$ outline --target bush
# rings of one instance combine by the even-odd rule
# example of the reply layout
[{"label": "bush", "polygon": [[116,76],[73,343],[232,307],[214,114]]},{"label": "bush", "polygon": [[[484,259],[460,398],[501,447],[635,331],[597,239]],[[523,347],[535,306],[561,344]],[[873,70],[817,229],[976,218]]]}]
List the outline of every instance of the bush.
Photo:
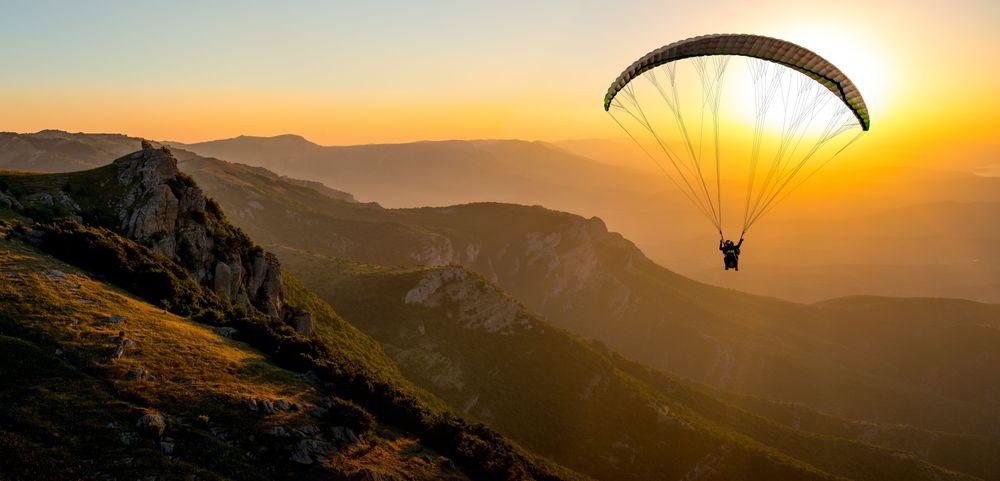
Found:
[{"label": "bush", "polygon": [[121,237],[107,229],[86,227],[74,221],[64,221],[57,224],[36,224],[36,230],[41,231],[41,247],[55,257],[97,274],[156,305],[181,315],[190,315],[201,310],[205,306],[219,305],[219,299],[211,292],[194,282],[183,269],[161,255]]},{"label": "bush", "polygon": [[375,419],[370,413],[353,402],[337,397],[330,398],[332,405],[329,409],[325,420],[335,426],[345,426],[358,434],[362,434],[371,431],[375,425]]}]

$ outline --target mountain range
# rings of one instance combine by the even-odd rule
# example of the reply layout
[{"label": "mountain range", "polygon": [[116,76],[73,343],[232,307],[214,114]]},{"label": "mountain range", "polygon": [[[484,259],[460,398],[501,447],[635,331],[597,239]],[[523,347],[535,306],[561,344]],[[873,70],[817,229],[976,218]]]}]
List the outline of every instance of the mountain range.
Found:
[{"label": "mountain range", "polygon": [[831,178],[847,178],[831,188],[817,182],[800,191],[757,225],[748,235],[743,268],[737,277],[721,270],[716,248],[718,235],[663,176],[650,169],[650,162],[624,142],[595,140],[552,143],[505,140],[426,142],[325,147],[290,135],[270,138],[245,136],[201,143],[171,144],[202,155],[263,167],[285,175],[316,180],[390,207],[442,206],[484,201],[537,205],[599,218],[634,242],[653,260],[697,280],[760,294],[808,302],[849,295],[868,294],[900,296],[957,297],[1000,303],[1000,259],[992,247],[1000,238],[996,224],[979,221],[1000,215],[1000,178],[959,171],[935,171],[913,166],[865,167],[862,159],[848,171],[831,166]]},{"label": "mountain range", "polygon": [[[998,475],[999,402],[1000,306],[959,300],[847,297],[809,305],[750,295],[693,281],[654,263],[634,243],[608,230],[603,221],[535,206],[486,203],[411,209],[388,209],[318,183],[287,178],[264,169],[208,158],[174,147],[170,155],[191,180],[171,189],[201,188],[233,224],[282,261],[282,298],[295,298],[285,313],[267,296],[245,296],[292,329],[344,354],[340,363],[364,369],[435,406],[439,405],[472,422],[482,422],[532,452],[597,479],[730,479],[744,472],[756,479],[992,479]],[[85,225],[117,227],[87,199],[103,196],[81,187],[107,177],[107,162],[140,148],[140,139],[47,132],[33,135],[13,134],[0,144],[3,165],[39,171],[96,170],[67,177],[5,174],[0,180],[14,219],[77,216]],[[47,264],[98,285],[108,274],[61,265],[14,228],[8,236],[10,267]],[[179,257],[159,262],[185,265],[192,281],[235,300],[251,289],[216,280],[221,277]],[[53,317],[53,312],[30,313],[27,301],[18,301],[6,324],[30,333],[14,340],[51,343],[66,331],[60,324],[42,336],[36,327],[20,326],[16,317]],[[371,472],[402,472],[416,461],[391,433],[380,445],[385,453],[397,448],[392,467],[366,466]],[[426,477],[476,475],[460,457],[451,471],[447,456],[427,465]],[[529,456],[527,469],[565,477],[581,476]],[[168,239],[156,235],[136,236],[132,237],[162,252]],[[226,269],[253,272],[253,263],[229,262]],[[399,428],[377,411],[375,418],[390,430]],[[362,407],[372,399],[347,396]],[[322,442],[335,431],[320,426]],[[293,149],[302,140],[282,138]],[[276,353],[263,349],[266,364]],[[428,442],[416,435],[410,445]],[[290,457],[299,451],[281,445]],[[240,259],[257,251],[247,247]],[[51,298],[39,306],[59,305]]]}]

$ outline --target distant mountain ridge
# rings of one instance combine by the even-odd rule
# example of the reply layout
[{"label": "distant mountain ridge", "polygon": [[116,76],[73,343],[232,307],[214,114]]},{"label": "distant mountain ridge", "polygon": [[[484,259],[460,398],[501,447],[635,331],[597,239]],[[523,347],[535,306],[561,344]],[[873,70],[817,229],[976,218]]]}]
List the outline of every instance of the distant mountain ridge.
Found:
[{"label": "distant mountain ridge", "polygon": [[[516,140],[429,141],[405,143],[346,146],[320,146],[299,137],[266,138],[241,136],[237,138],[193,144],[171,144],[204,155],[264,167],[282,174],[333,183],[340,188],[391,207],[406,207],[416,205],[445,205],[474,201],[515,201],[526,196],[538,198],[538,203],[550,205],[557,200],[546,192],[553,189],[581,200],[619,195],[617,183],[625,176],[630,190],[640,185],[646,192],[655,192],[663,188],[662,182],[640,171],[631,171],[593,161],[565,151],[547,143]],[[398,188],[405,183],[407,190]]]},{"label": "distant mountain ridge", "polygon": [[[602,341],[614,350],[654,366],[720,386],[769,397],[800,401],[841,416],[918,424],[929,428],[978,433],[930,438],[918,447],[876,435],[889,429],[876,422],[867,429],[835,431],[861,440],[920,452],[922,458],[989,479],[990,467],[970,453],[990,452],[989,442],[955,459],[947,454],[968,437],[994,439],[998,420],[990,413],[996,400],[989,394],[995,374],[988,361],[996,353],[996,306],[942,299],[930,310],[922,300],[842,300],[811,307],[747,295],[694,282],[651,263],[633,244],[607,229],[601,221],[535,207],[485,203],[438,208],[388,209],[342,201],[260,169],[178,152],[179,165],[219,201],[229,216],[259,241],[309,251],[296,271],[316,291],[336,269],[309,273],[323,264],[309,255],[346,257],[386,265],[463,264],[502,286],[531,310],[543,314],[547,322]],[[378,319],[411,319],[414,307],[401,302],[408,293],[391,294],[415,271],[386,269],[386,273],[358,278],[378,280],[374,289],[326,291],[325,297],[352,313],[353,321],[372,329],[375,319],[355,314],[378,307]],[[425,354],[446,356],[441,362],[470,363],[480,352],[439,344]],[[760,411],[797,427],[795,411],[754,404]],[[975,382],[951,385],[951,372],[982,372]],[[623,362],[615,365],[650,384],[657,378]],[[350,293],[367,296],[388,296],[376,303],[359,303]],[[400,331],[401,340],[421,346],[422,336]],[[462,410],[469,398],[463,399],[454,406]],[[508,390],[514,385],[504,382],[497,387]],[[487,340],[483,345],[502,344],[499,340]],[[906,436],[927,436],[918,430]],[[497,350],[511,356],[517,350]]]},{"label": "distant mountain ridge", "polygon": [[[830,183],[812,183],[756,227],[747,240],[745,267],[737,277],[721,270],[712,245],[716,234],[661,173],[649,169],[650,161],[621,142],[593,140],[550,143],[509,140],[419,142],[396,144],[325,147],[303,141],[293,143],[261,137],[240,137],[182,146],[199,154],[263,167],[294,177],[318,180],[389,207],[441,206],[487,201],[534,205],[601,218],[615,231],[622,232],[654,260],[698,280],[755,293],[808,302],[845,295],[874,293],[884,295],[959,297],[1000,303],[1000,255],[988,246],[1000,241],[1000,226],[975,220],[1000,216],[1000,178],[977,177],[970,173],[909,170],[904,166],[830,174]],[[916,204],[953,202],[954,221],[932,217],[933,207],[923,208]],[[909,213],[933,228],[931,232],[911,228]],[[935,234],[948,231],[947,239]]]}]

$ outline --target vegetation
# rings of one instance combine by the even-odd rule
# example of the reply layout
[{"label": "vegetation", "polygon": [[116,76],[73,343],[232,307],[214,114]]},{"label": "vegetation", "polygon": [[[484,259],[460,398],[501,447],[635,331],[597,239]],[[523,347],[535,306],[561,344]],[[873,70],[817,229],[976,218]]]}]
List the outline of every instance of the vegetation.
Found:
[{"label": "vegetation", "polygon": [[[276,250],[288,268],[298,274],[345,317],[384,344],[406,376],[472,417],[482,420],[536,452],[549,453],[557,462],[604,480],[619,476],[631,479],[680,478],[706,455],[718,457],[714,470],[746,478],[745,465],[756,465],[752,479],[786,479],[830,476],[862,480],[963,479],[967,477],[902,453],[835,436],[800,431],[727,403],[724,396],[703,386],[641,366],[616,354],[599,343],[588,344],[534,316],[480,276],[454,267],[389,269],[285,249]],[[438,292],[463,293],[461,298],[442,294],[423,303],[402,301],[425,278],[448,272],[466,273],[441,285]],[[468,324],[506,309],[503,303],[515,304],[526,324],[521,328],[494,332]],[[567,438],[587,440],[567,446],[563,440]]]},{"label": "vegetation", "polygon": [[106,229],[85,226],[73,221],[64,221],[59,223],[37,224],[29,228],[21,225],[15,230],[25,237],[35,239],[43,250],[62,260],[79,266],[173,313],[205,321],[223,320],[224,324],[238,329],[241,339],[270,356],[278,365],[296,372],[313,372],[332,386],[333,393],[351,400],[376,414],[380,421],[413,433],[423,442],[456,460],[464,470],[477,479],[561,479],[553,469],[545,466],[482,425],[470,425],[451,413],[426,403],[422,397],[347,357],[319,339],[308,339],[299,335],[287,324],[253,309],[244,309],[223,301],[192,280],[183,269],[153,252]]},{"label": "vegetation", "polygon": [[[315,315],[316,335],[306,340],[277,320],[235,308],[189,280],[183,270],[146,251],[114,252],[134,249],[94,225],[115,228],[117,220],[101,217],[114,196],[85,186],[101,184],[98,174],[0,175],[1,187],[23,193],[44,189],[72,193],[86,212],[84,233],[67,223],[24,227],[19,235],[46,245],[48,236],[28,233],[59,230],[66,239],[44,247],[110,281],[115,271],[70,252],[78,241],[128,265],[117,282],[126,287],[133,274],[151,276],[150,288],[135,283],[127,289],[210,326],[238,326],[239,338],[259,347],[294,375],[303,374],[318,391],[333,395],[330,423],[350,423],[386,438],[384,445],[418,454],[452,453],[470,475],[523,475],[518,459],[556,476],[574,476],[530,457],[494,432],[456,420],[444,403],[470,421],[479,420],[533,451],[593,475],[608,479],[681,477],[685,467],[730,479],[749,472],[763,479],[821,478],[924,479],[998,478],[996,438],[1000,424],[995,405],[996,307],[945,300],[846,299],[807,307],[696,284],[649,262],[614,233],[595,237],[590,257],[556,259],[566,266],[596,264],[597,277],[623,284],[629,304],[615,302],[616,289],[579,290],[590,282],[572,277],[562,284],[545,276],[548,260],[531,265],[532,246],[581,226],[598,227],[599,222],[535,207],[493,204],[417,209],[383,209],[335,200],[310,186],[281,179],[266,170],[183,154],[182,166],[221,203],[209,202],[207,212],[222,220],[222,207],[256,240],[280,244],[279,255],[309,285],[309,290],[285,271],[286,301]],[[502,285],[531,308],[548,316],[552,324],[516,305],[533,329],[503,337],[474,330],[458,322],[472,310],[466,303],[408,304],[401,300],[431,269],[382,266],[459,260]],[[553,324],[599,339],[633,359],[718,386],[804,402],[834,413],[718,390],[652,369],[616,354],[602,342],[582,342]],[[256,248],[242,231],[223,223],[233,230],[219,233],[222,254]],[[505,293],[479,276],[468,273],[477,300]],[[371,261],[365,264],[310,254],[308,250]],[[62,213],[32,211],[34,219],[49,222]],[[398,438],[385,432],[401,426],[414,436]],[[29,220],[0,208],[0,218]],[[75,182],[76,175],[96,175],[86,183]],[[482,451],[500,445],[500,457]],[[851,421],[847,417],[872,418],[878,422]],[[575,246],[562,241],[559,255]],[[438,397],[412,387],[405,377]],[[376,337],[384,349],[353,326]]]},{"label": "vegetation", "polygon": [[[161,479],[251,480],[299,479],[311,469],[288,460],[296,439],[273,438],[264,433],[276,424],[292,432],[315,422],[310,415],[311,406],[323,403],[324,395],[310,378],[275,366],[260,352],[243,343],[225,339],[204,326],[162,310],[90,278],[86,274],[15,241],[3,240],[0,234],[0,367],[0,478],[14,480],[144,479],[154,475]],[[384,426],[364,435],[365,443],[342,446],[335,460],[344,476],[357,472],[412,473],[418,479],[457,478],[440,455],[427,451],[414,452],[415,439]],[[304,407],[297,411],[269,415],[247,411],[241,399],[284,399]],[[166,430],[162,436],[144,435],[136,428],[137,419],[149,411],[166,415]],[[359,408],[342,399],[332,398],[325,416],[331,420],[365,419]],[[112,356],[112,342],[122,332],[134,343],[121,357]]]}]

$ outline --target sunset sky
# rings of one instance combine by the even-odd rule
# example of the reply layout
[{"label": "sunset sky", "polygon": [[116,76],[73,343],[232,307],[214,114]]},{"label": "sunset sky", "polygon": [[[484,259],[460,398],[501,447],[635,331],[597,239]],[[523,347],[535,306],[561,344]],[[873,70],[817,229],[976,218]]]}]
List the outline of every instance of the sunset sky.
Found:
[{"label": "sunset sky", "polygon": [[854,155],[984,158],[996,152],[1000,121],[1000,93],[997,89],[1000,5],[997,1],[809,2],[535,1],[495,2],[170,2],[3,2],[0,33],[5,52],[0,63],[0,131],[30,132],[46,128],[91,132],[111,132],[188,142],[235,136],[296,133],[325,145],[461,138],[513,138],[554,140],[621,136],[601,108],[602,95],[611,81],[631,61],[652,49],[675,40],[710,32],[755,33],[787,39],[816,51],[840,67],[859,85],[871,111],[872,133]]}]

